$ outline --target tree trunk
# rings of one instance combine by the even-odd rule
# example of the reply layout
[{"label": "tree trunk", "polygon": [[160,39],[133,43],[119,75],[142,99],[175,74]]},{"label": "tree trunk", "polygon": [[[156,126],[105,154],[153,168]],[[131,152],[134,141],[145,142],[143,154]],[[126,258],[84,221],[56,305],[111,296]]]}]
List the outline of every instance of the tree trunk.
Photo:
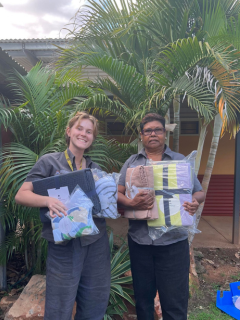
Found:
[{"label": "tree trunk", "polygon": [[[222,121],[221,117],[218,113],[215,117],[214,123],[213,136],[210,149],[207,165],[204,175],[202,183],[203,190],[207,195],[207,192],[212,172],[218,147],[221,132],[222,126]],[[202,212],[204,207],[204,203],[202,203],[196,213],[196,217],[195,228],[197,228],[199,222],[201,217]],[[195,234],[190,232],[189,236],[189,240],[190,246],[192,242]]]},{"label": "tree trunk", "polygon": [[191,245],[190,250],[190,260],[189,277],[189,291],[191,296],[193,296],[195,292],[196,288],[200,287],[199,286],[199,282],[198,275],[196,271],[196,269],[194,253],[193,247]]},{"label": "tree trunk", "polygon": [[205,140],[207,133],[207,127],[209,123],[208,123],[204,121],[203,126],[202,124],[201,129],[198,143],[197,154],[195,164],[195,174],[198,175],[199,170],[201,161],[202,153]]},{"label": "tree trunk", "polygon": [[[196,270],[196,269],[193,246],[191,245],[192,241],[193,240],[189,241],[190,247],[190,262],[189,281],[189,285],[190,295],[193,295],[195,291],[199,286],[199,282],[198,277]],[[206,131],[207,127],[209,123],[205,122],[202,124],[199,138],[197,151],[197,155],[195,163],[195,174],[198,175],[202,154],[202,152],[207,132]],[[193,235],[189,229],[189,238]]]},{"label": "tree trunk", "polygon": [[174,122],[176,125],[176,127],[174,131],[173,132],[173,151],[178,152],[179,152],[179,144],[180,126],[180,95],[176,95],[174,99],[173,100],[173,104],[174,118]]},{"label": "tree trunk", "polygon": [[[165,123],[168,124],[170,123],[170,110],[168,107],[168,110],[165,116]],[[166,131],[166,145],[169,146],[170,132],[171,131]]]},{"label": "tree trunk", "polygon": [[143,147],[143,143],[142,143],[140,135],[139,134],[138,145],[138,152],[140,152]]}]

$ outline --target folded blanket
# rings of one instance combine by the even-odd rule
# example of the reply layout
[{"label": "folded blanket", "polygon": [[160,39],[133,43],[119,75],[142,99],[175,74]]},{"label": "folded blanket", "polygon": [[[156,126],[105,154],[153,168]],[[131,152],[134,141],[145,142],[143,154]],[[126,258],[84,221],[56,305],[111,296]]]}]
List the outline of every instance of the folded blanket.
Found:
[{"label": "folded blanket", "polygon": [[[155,196],[154,187],[153,166],[138,166],[134,168],[128,168],[126,175],[126,193],[125,193],[128,198],[133,199],[136,194],[142,190],[146,190],[153,196]],[[157,203],[155,199],[154,206],[151,210],[125,210],[124,215],[125,218],[133,219],[146,220],[152,220],[158,218],[158,214]]]},{"label": "folded blanket", "polygon": [[147,222],[149,227],[153,227],[168,226],[166,227],[175,226],[177,227],[182,226],[189,226],[193,224],[193,217],[189,213],[185,211],[182,205],[185,201],[192,202],[192,190],[191,167],[189,163],[180,161],[182,162],[167,163],[163,162],[162,164],[154,165],[152,166],[154,175],[154,186],[157,204],[159,218],[156,220]]},{"label": "folded blanket", "polygon": [[96,192],[99,198],[101,205],[101,211],[95,216],[101,218],[105,218],[116,219],[120,217],[120,216],[117,209],[117,203],[118,185],[117,185],[119,178],[120,174],[115,173],[109,174],[103,171],[97,169],[93,169],[92,171],[95,184]]},{"label": "folded blanket", "polygon": [[114,219],[118,218],[119,216],[117,208],[117,185],[113,178],[109,176],[101,178],[99,180],[95,182],[96,191],[99,197],[101,205],[102,211],[96,216]]},{"label": "folded blanket", "polygon": [[73,193],[70,198],[66,205],[69,209],[67,211],[67,216],[62,215],[62,217],[57,216],[57,217],[51,219],[51,222],[53,231],[53,235],[55,243],[60,243],[65,240],[70,240],[70,239],[84,236],[89,235],[93,235],[99,233],[99,231],[94,222],[92,217],[92,213],[93,203],[79,187]]}]

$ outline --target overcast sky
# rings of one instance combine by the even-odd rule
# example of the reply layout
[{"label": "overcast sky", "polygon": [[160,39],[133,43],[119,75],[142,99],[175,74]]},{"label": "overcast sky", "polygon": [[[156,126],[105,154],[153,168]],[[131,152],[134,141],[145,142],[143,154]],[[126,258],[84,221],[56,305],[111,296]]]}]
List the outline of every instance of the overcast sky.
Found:
[{"label": "overcast sky", "polygon": [[66,36],[66,31],[62,30],[61,29],[68,24],[78,9],[84,2],[86,0],[0,0],[3,7],[0,7],[0,39],[19,39],[42,38],[57,38]]}]

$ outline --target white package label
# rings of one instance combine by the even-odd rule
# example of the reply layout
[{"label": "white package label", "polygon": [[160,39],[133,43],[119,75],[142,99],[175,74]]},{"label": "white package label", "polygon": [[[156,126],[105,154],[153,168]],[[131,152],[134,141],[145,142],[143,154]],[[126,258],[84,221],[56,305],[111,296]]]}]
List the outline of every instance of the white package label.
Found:
[{"label": "white package label", "polygon": [[49,197],[51,197],[55,198],[59,200],[64,204],[65,204],[67,200],[68,200],[70,196],[68,187],[66,185],[65,187],[61,187],[60,189],[53,188],[55,189],[49,189],[47,190],[48,192]]}]

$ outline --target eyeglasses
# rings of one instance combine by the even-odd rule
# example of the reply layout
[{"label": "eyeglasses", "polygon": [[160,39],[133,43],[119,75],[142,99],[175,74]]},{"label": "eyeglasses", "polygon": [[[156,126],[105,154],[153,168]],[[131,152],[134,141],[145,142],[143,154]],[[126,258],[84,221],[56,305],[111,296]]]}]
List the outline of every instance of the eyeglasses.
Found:
[{"label": "eyeglasses", "polygon": [[156,135],[161,135],[165,132],[165,128],[157,128],[155,129],[150,129],[142,130],[142,134],[145,136],[151,136],[153,131]]}]

